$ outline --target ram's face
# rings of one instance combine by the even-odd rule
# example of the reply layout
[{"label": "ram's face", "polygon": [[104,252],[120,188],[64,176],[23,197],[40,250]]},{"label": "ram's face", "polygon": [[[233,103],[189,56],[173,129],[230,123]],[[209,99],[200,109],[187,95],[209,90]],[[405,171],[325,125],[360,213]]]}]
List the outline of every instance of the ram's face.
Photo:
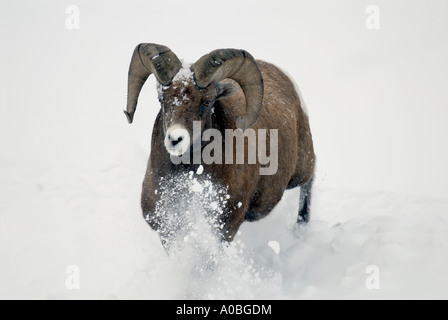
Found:
[{"label": "ram's face", "polygon": [[169,86],[159,86],[158,90],[159,94],[159,100],[162,108],[163,126],[165,136],[164,143],[167,150],[172,155],[179,156],[188,151],[194,143],[200,142],[202,133],[204,130],[212,126],[212,118],[211,116],[214,111],[214,105],[217,100],[227,97],[233,94],[238,88],[231,84],[219,84],[215,86],[212,82],[206,89],[200,89],[195,85],[192,79],[175,81]]},{"label": "ram's face", "polygon": [[[162,109],[163,125],[165,137],[164,143],[167,150],[172,155],[179,156],[188,151],[195,141],[201,139],[201,134],[206,126],[211,127],[211,116],[212,110],[216,97],[216,90],[214,84],[205,89],[198,89],[192,80],[181,80],[172,83],[170,86],[165,87],[159,86],[159,99]],[[193,125],[196,121],[196,130],[193,130]],[[200,130],[197,129],[200,122]]]}]

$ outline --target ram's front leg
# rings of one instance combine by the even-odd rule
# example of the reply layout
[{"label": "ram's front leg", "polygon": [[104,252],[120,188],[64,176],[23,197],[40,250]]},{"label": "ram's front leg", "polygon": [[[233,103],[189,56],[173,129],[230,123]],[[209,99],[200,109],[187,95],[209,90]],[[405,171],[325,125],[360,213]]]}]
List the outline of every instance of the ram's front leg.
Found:
[{"label": "ram's front leg", "polygon": [[145,182],[144,184],[141,201],[143,217],[150,227],[158,233],[161,242],[165,250],[169,252],[170,247],[171,243],[172,232],[170,224],[163,220],[165,217],[162,216],[157,207],[160,200],[160,193],[156,191],[157,189],[145,187]]},{"label": "ram's front leg", "polygon": [[148,168],[142,187],[141,202],[142,213],[144,218],[153,230],[159,231],[161,224],[160,218],[157,214],[157,204],[160,199],[160,193],[154,181],[152,173],[150,169]]},{"label": "ram's front leg", "polygon": [[220,235],[221,240],[231,242],[234,238],[240,226],[244,220],[245,213],[247,209],[247,205],[243,205],[243,202],[239,201],[232,201],[226,205],[223,209],[223,213],[219,217],[220,228],[220,232],[219,237]]}]

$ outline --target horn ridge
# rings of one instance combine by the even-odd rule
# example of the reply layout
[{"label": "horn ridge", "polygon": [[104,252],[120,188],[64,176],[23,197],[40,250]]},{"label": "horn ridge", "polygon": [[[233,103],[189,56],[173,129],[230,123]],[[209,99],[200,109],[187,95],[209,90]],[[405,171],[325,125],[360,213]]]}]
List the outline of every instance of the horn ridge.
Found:
[{"label": "horn ridge", "polygon": [[180,69],[182,65],[177,56],[167,47],[162,45],[151,43],[141,43],[135,47],[130,64],[128,74],[128,91],[127,106],[124,112],[125,113],[129,123],[132,123],[140,92],[145,82],[150,75],[154,74],[157,80],[163,85],[169,85],[174,77]]}]

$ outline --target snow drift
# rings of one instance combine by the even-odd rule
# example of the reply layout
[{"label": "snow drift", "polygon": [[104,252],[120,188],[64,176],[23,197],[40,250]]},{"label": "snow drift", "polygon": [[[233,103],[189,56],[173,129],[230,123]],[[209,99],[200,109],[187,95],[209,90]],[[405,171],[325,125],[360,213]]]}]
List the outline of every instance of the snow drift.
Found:
[{"label": "snow drift", "polygon": [[[235,240],[229,246],[218,242],[213,231],[217,226],[207,220],[207,210],[219,208],[225,200],[225,189],[211,187],[199,174],[192,172],[176,184],[181,190],[188,186],[187,201],[179,203],[178,213],[190,212],[188,226],[175,252],[167,256],[156,232],[152,231],[141,216],[138,198],[147,153],[135,144],[112,146],[108,152],[116,155],[112,163],[101,165],[102,169],[89,169],[70,166],[53,167],[43,165],[25,170],[10,163],[8,174],[3,176],[0,233],[1,253],[0,298],[100,298],[137,299],[166,298],[241,299],[354,298],[448,298],[448,276],[445,271],[448,266],[447,246],[448,240],[448,202],[435,199],[382,192],[362,193],[340,189],[321,188],[317,179],[311,222],[304,228],[296,224],[299,190],[287,190],[281,202],[268,217],[257,222],[243,224]],[[80,272],[80,290],[67,290],[67,266],[78,265]],[[371,290],[366,287],[368,265],[379,268],[380,288]]]}]

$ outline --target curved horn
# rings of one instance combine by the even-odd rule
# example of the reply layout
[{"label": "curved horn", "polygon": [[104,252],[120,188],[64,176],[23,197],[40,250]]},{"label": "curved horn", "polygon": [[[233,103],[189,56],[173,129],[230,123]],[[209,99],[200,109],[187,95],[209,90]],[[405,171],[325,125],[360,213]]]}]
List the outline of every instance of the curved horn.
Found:
[{"label": "curved horn", "polygon": [[262,74],[254,58],[247,52],[243,50],[233,49],[219,49],[211,52],[200,58],[193,66],[195,81],[198,87],[205,88],[212,83],[217,83],[226,78],[234,79],[241,87],[244,93],[246,100],[246,113],[243,119],[239,117],[236,121],[236,127],[244,131],[253,126],[258,120],[262,107],[264,88]]},{"label": "curved horn", "polygon": [[140,91],[147,78],[153,73],[159,82],[163,85],[169,85],[174,77],[182,66],[181,62],[178,58],[168,47],[161,45],[149,43],[141,43],[135,48],[129,68],[128,77],[128,87],[127,108],[124,112],[126,115],[129,123],[132,123]]}]

